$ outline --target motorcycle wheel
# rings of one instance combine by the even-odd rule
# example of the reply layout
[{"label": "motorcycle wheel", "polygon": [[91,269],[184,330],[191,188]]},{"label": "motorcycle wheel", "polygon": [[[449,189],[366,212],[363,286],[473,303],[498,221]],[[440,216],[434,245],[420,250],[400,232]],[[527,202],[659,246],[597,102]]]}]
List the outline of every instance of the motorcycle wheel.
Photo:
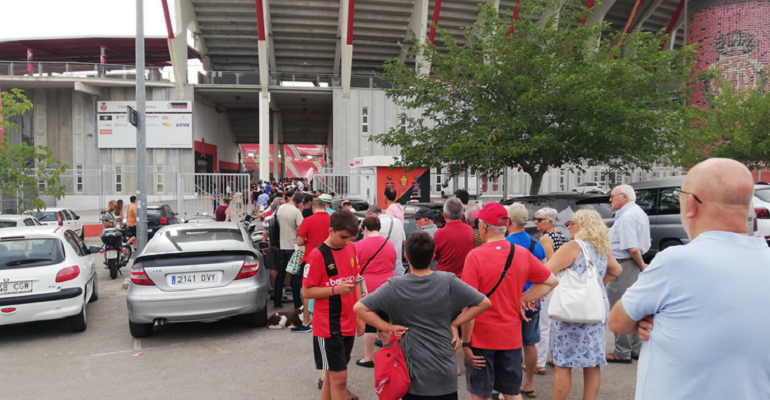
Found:
[{"label": "motorcycle wheel", "polygon": [[116,260],[109,260],[108,262],[109,268],[110,278],[114,280],[115,279],[117,278],[118,272],[118,261]]}]

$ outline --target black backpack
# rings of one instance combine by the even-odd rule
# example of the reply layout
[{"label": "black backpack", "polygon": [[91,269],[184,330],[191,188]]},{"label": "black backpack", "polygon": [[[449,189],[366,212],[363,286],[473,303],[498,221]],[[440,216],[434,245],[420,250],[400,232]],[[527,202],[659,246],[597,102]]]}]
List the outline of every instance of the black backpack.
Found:
[{"label": "black backpack", "polygon": [[271,245],[277,247],[275,248],[280,248],[280,227],[277,218],[278,209],[277,208],[272,218],[268,224],[268,238]]}]

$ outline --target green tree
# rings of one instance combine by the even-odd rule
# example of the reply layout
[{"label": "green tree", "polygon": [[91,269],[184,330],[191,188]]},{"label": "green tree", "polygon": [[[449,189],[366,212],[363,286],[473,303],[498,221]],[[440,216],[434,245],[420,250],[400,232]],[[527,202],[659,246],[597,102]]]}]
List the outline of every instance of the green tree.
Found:
[{"label": "green tree", "polygon": [[709,104],[708,108],[693,108],[687,138],[687,148],[681,152],[680,164],[685,165],[694,165],[710,157],[722,157],[731,158],[743,163],[752,169],[766,168],[770,163],[770,96],[766,96],[767,81],[763,79],[754,88],[735,90],[732,81],[722,79],[720,71],[711,70],[701,78],[717,89],[705,93]]},{"label": "green tree", "polygon": [[[522,17],[514,24],[515,32],[509,36],[510,16],[502,20],[492,5],[482,4],[479,9],[483,16],[474,30],[466,29],[467,45],[458,44],[448,31],[438,29],[443,48],[427,43],[413,45],[412,54],[422,54],[431,67],[426,76],[396,59],[386,63],[383,80],[392,86],[386,93],[400,107],[421,110],[421,118],[410,118],[407,129],[395,127],[370,139],[385,145],[400,146],[402,158],[394,164],[411,168],[449,166],[452,175],[466,170],[496,173],[504,168],[518,166],[532,177],[531,194],[538,193],[544,174],[550,166],[579,165],[605,165],[624,172],[636,167],[649,168],[653,162],[661,162],[681,147],[684,122],[686,81],[693,66],[693,47],[685,47],[678,51],[657,51],[664,34],[638,32],[627,35],[622,49],[616,45],[617,36],[610,36],[598,45],[601,32],[609,27],[606,22],[585,27],[579,23],[587,11],[579,0],[570,0],[557,14],[558,2],[550,2],[544,6],[535,1],[522,0],[520,4]],[[552,15],[539,21],[525,16]]]},{"label": "green tree", "polygon": [[65,187],[61,185],[61,175],[68,167],[54,157],[50,148],[43,146],[30,146],[25,143],[15,144],[10,144],[7,133],[19,127],[9,121],[11,117],[23,115],[34,107],[20,89],[12,89],[1,93],[2,107],[0,111],[0,124],[4,133],[0,147],[0,193],[5,197],[13,198],[19,196],[18,209],[20,213],[28,210],[45,208],[45,202],[38,197],[43,194],[53,196],[58,199],[62,198],[65,193]]}]

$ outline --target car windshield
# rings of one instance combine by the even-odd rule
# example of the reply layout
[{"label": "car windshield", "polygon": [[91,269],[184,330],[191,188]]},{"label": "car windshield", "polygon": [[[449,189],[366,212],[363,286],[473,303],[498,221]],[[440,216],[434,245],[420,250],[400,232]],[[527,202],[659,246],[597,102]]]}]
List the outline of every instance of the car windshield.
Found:
[{"label": "car windshield", "polygon": [[57,221],[57,212],[49,211],[40,211],[42,212],[37,212],[31,214],[40,221]]},{"label": "car windshield", "polygon": [[598,212],[603,219],[609,219],[614,217],[614,212],[611,207],[611,204],[607,202],[597,202],[595,203],[580,203],[576,205],[577,210],[593,210]]},{"label": "car windshield", "polygon": [[237,229],[215,228],[202,228],[198,229],[174,229],[163,231],[162,234],[155,236],[148,245],[147,253],[165,253],[183,251],[217,251],[238,249],[242,249],[244,240],[241,231]]},{"label": "car windshield", "polygon": [[0,240],[0,270],[5,269],[35,267],[60,263],[64,261],[64,256],[60,240],[56,239],[39,239],[9,238],[4,240]]},{"label": "car windshield", "polygon": [[0,228],[8,228],[15,227],[17,226],[17,222],[12,220],[0,220]]},{"label": "car windshield", "polygon": [[754,195],[761,200],[765,202],[770,202],[770,187],[766,188],[755,190]]}]

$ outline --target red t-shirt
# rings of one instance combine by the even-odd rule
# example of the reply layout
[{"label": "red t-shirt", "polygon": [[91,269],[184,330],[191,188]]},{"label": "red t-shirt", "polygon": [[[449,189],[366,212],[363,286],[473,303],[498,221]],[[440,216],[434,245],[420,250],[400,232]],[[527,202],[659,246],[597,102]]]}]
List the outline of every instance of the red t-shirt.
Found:
[{"label": "red t-shirt", "polygon": [[474,247],[474,236],[473,229],[460,221],[453,221],[446,224],[443,228],[438,230],[434,235],[435,251],[438,271],[444,271],[454,273],[458,278],[462,278],[464,264],[468,254]]},{"label": "red t-shirt", "polygon": [[[384,237],[380,236],[373,236],[359,241],[355,244],[359,262],[362,269],[369,261],[369,263],[362,275],[365,279],[367,292],[372,293],[390,278],[396,276],[393,272],[397,256],[394,245]],[[376,256],[375,254],[382,246],[382,248]],[[368,260],[375,256],[371,261]]]},{"label": "red t-shirt", "polygon": [[[356,256],[355,246],[351,244],[342,249],[332,249],[323,243],[305,256],[306,262],[304,267],[303,286],[308,288],[317,287],[331,287],[345,282],[354,283],[360,269]],[[356,296],[356,290],[345,296],[338,295],[320,299],[315,299],[313,307],[313,334],[318,337],[329,338],[334,334],[340,334],[344,336],[354,336],[356,332],[356,315],[352,309],[357,301]],[[330,249],[334,262],[328,265],[325,261],[321,249]]]},{"label": "red t-shirt", "polygon": [[[523,288],[526,282],[541,283],[548,279],[552,273],[524,247],[516,246],[514,258],[506,276],[490,298],[492,305],[488,310],[475,319],[471,340],[472,347],[493,350],[509,350],[522,348],[520,306]],[[511,249],[510,243],[503,239],[485,244],[471,251],[466,258],[462,280],[483,294],[488,294],[499,280]]]},{"label": "red t-shirt", "polygon": [[298,237],[305,239],[305,260],[308,254],[326,240],[329,236],[330,216],[326,213],[316,213],[311,216],[303,220],[298,231]]}]

